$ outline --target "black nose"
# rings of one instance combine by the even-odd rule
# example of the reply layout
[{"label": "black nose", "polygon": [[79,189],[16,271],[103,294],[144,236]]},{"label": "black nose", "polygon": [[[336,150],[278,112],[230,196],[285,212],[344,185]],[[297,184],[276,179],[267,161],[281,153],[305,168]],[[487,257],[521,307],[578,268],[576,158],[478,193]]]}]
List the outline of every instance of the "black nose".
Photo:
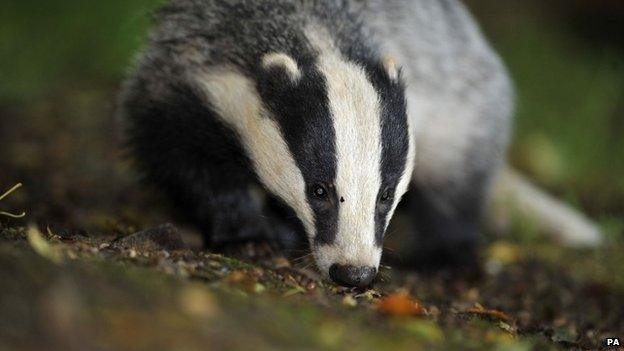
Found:
[{"label": "black nose", "polygon": [[376,274],[376,268],[372,267],[358,267],[347,265],[332,264],[329,270],[329,275],[334,282],[341,285],[351,287],[367,287],[372,281]]}]

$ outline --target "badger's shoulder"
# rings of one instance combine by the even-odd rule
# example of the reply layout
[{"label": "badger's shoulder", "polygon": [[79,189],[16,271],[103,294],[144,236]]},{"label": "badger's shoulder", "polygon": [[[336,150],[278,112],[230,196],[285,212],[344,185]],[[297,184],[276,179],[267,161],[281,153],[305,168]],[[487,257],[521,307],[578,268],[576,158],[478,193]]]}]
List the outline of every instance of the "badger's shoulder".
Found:
[{"label": "badger's shoulder", "polygon": [[497,53],[492,49],[475,20],[465,5],[460,0],[374,0],[364,1],[352,0],[353,5],[362,21],[365,33],[382,47],[382,51],[391,52],[404,67],[404,72],[409,84],[429,90],[452,88],[451,80],[460,80],[474,84],[507,79],[507,73]]}]

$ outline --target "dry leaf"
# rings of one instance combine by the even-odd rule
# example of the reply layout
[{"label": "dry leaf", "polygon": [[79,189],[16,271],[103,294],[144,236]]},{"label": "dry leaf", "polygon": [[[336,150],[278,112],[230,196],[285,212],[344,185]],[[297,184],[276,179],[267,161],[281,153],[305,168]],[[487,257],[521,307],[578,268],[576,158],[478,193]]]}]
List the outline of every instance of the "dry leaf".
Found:
[{"label": "dry leaf", "polygon": [[225,278],[225,282],[226,282],[230,284],[234,284],[242,282],[246,278],[246,274],[242,271],[238,270],[234,271],[233,271]]},{"label": "dry leaf", "polygon": [[384,298],[380,299],[377,303],[377,307],[379,311],[385,314],[393,316],[413,316],[426,315],[427,313],[426,309],[421,304],[419,301],[413,298],[406,292],[399,292],[397,293],[391,294]]},{"label": "dry leaf", "polygon": [[462,313],[476,316],[482,318],[497,321],[502,321],[507,322],[511,321],[511,317],[501,311],[492,309],[486,309],[482,306],[476,303],[475,307],[466,310],[461,312]]},{"label": "dry leaf", "polygon": [[47,241],[36,227],[31,225],[27,230],[27,238],[30,245],[36,253],[45,258],[46,258],[55,263],[60,263],[62,260],[62,256],[60,251],[56,248],[50,245],[51,244]]},{"label": "dry leaf", "polygon": [[349,295],[345,295],[342,300],[342,304],[349,307],[355,307],[357,306],[357,302],[355,298],[353,296]]}]

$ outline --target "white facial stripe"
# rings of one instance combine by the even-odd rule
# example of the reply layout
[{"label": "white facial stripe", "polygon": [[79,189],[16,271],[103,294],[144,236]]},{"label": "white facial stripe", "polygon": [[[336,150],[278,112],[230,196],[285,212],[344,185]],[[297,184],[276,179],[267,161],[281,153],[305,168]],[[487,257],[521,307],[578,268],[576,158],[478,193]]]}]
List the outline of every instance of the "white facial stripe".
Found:
[{"label": "white facial stripe", "polygon": [[333,263],[377,267],[381,256],[381,250],[375,244],[375,213],[378,193],[381,184],[380,161],[382,152],[379,97],[364,71],[355,64],[344,60],[322,33],[312,31],[316,34],[310,36],[311,42],[319,49],[318,69],[324,76],[327,84],[328,96],[336,137],[337,168],[336,185],[338,198],[342,197],[346,201],[339,203],[338,227],[334,243],[319,248],[319,252],[315,253],[319,267],[323,272]]},{"label": "white facial stripe", "polygon": [[315,229],[313,213],[306,199],[305,182],[300,170],[290,152],[277,123],[269,116],[269,112],[264,109],[259,96],[252,82],[240,73],[228,68],[214,68],[209,71],[201,72],[192,78],[196,81],[201,91],[206,95],[207,103],[215,109],[219,117],[238,134],[259,178],[271,193],[281,197],[283,201],[293,208],[302,222],[309,236],[313,235]]}]

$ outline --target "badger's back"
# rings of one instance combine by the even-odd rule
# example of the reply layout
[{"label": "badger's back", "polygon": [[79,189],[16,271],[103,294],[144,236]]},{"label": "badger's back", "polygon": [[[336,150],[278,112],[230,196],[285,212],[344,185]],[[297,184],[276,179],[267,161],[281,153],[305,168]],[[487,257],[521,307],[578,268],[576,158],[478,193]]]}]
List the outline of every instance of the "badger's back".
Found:
[{"label": "badger's back", "polygon": [[486,192],[493,177],[505,160],[506,149],[509,139],[513,105],[513,89],[507,72],[499,56],[490,46],[472,16],[459,0],[375,0],[361,1],[353,0],[354,7],[362,19],[368,37],[379,44],[381,51],[391,53],[402,67],[403,76],[407,85],[406,94],[409,118],[413,127],[416,146],[416,167],[414,171],[415,183],[425,195],[446,212],[463,212],[472,213],[480,208],[481,199]]}]

